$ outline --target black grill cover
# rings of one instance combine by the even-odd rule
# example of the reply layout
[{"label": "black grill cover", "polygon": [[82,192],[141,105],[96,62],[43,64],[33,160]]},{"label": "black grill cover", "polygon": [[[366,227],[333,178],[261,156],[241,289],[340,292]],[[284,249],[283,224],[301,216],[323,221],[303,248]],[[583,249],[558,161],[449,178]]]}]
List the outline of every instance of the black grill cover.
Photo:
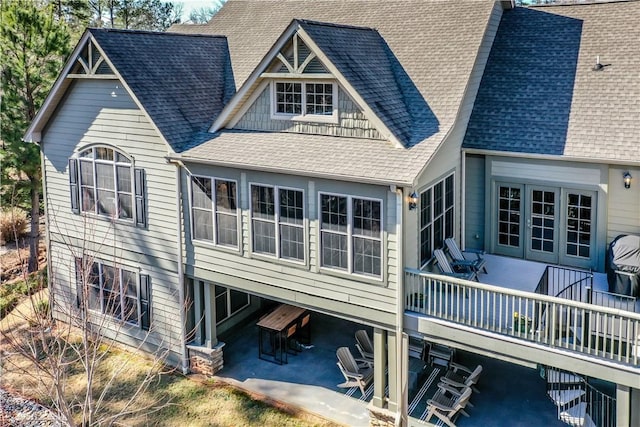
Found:
[{"label": "black grill cover", "polygon": [[[606,269],[609,288],[609,292],[625,295],[640,297],[640,236],[632,235],[620,235],[613,240],[610,244],[607,253],[607,258]],[[623,272],[628,274],[620,273]]]}]

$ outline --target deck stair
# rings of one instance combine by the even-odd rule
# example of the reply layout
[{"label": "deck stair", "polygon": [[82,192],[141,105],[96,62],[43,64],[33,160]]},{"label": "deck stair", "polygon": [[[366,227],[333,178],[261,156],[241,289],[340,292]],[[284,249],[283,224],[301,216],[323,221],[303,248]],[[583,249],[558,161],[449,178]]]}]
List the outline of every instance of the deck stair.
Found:
[{"label": "deck stair", "polygon": [[587,406],[588,406],[586,402],[581,402],[559,413],[559,418],[560,420],[572,426],[591,427],[597,427],[591,418],[587,413]]},{"label": "deck stair", "polygon": [[550,367],[545,370],[547,383],[547,394],[557,407],[559,420],[571,426],[580,427],[615,427],[615,399],[607,396],[588,384],[584,378],[577,374]]}]

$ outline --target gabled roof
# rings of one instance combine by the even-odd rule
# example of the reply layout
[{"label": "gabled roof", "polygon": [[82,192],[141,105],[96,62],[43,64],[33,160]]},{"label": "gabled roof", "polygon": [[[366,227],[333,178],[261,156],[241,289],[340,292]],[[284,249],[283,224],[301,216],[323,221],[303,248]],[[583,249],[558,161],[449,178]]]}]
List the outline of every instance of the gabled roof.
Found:
[{"label": "gabled roof", "polygon": [[[497,4],[487,1],[465,1],[461,2],[416,0],[284,1],[273,0],[245,1],[229,0],[207,25],[193,28],[186,25],[173,26],[172,31],[216,33],[227,35],[236,85],[239,89],[245,84],[290,23],[296,19],[325,56],[366,101],[369,107],[392,132],[402,135],[403,147],[386,141],[387,146],[398,151],[389,156],[387,151],[377,153],[384,165],[375,179],[411,184],[432,157],[456,121],[485,32],[490,32],[489,20]],[[362,155],[350,156],[351,150],[332,151],[339,145],[360,144],[354,139],[336,137],[336,143],[316,147],[317,151],[306,150],[304,137],[296,137],[298,146],[274,146],[270,155],[254,159],[238,159],[224,150],[208,148],[220,147],[227,131],[222,131],[183,156],[195,158],[206,152],[213,156],[203,160],[243,167],[258,167],[257,162],[267,169],[285,172],[296,168],[288,160],[287,149],[315,155],[319,159],[317,173],[337,174],[345,179],[359,179],[363,164],[354,169]],[[359,49],[360,42],[374,53],[373,61]],[[239,141],[247,151],[263,150]],[[273,137],[289,138],[281,133]],[[375,82],[377,76],[385,83]],[[371,69],[375,64],[380,70]],[[372,151],[378,148],[370,145]]]},{"label": "gabled roof", "polygon": [[[174,151],[180,152],[196,133],[205,130],[233,93],[234,89],[226,39],[224,37],[107,29],[88,29],[80,44],[92,39],[104,55],[105,59],[158,129],[162,136]],[[43,128],[68,84],[65,77],[79,50],[77,48],[26,135]]]},{"label": "gabled roof", "polygon": [[[517,8],[504,14],[486,68],[462,147],[470,149],[557,156],[594,161],[640,162],[640,38],[640,1],[631,1],[530,8]],[[604,68],[594,71],[598,56]]]},{"label": "gabled roof", "polygon": [[312,39],[322,52],[361,97],[373,112],[404,145],[410,145],[411,127],[411,118],[406,107],[403,93],[397,82],[402,78],[402,68],[395,58],[384,40],[376,30],[368,28],[322,23],[305,20],[297,20],[300,26]]}]

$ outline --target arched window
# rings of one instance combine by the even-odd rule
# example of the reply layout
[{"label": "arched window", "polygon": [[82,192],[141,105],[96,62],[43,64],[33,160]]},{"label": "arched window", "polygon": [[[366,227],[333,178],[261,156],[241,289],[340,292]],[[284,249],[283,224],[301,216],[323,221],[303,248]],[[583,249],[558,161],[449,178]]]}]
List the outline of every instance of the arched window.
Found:
[{"label": "arched window", "polygon": [[71,200],[72,210],[77,213],[83,212],[95,214],[115,219],[135,221],[137,225],[145,226],[144,179],[144,171],[140,169],[134,169],[131,159],[113,148],[96,146],[80,151],[75,158],[70,159],[69,170],[71,189]]},{"label": "arched window", "polygon": [[113,149],[102,147],[95,147],[79,152],[81,211],[94,213],[120,219],[133,219],[132,182],[131,160]]}]

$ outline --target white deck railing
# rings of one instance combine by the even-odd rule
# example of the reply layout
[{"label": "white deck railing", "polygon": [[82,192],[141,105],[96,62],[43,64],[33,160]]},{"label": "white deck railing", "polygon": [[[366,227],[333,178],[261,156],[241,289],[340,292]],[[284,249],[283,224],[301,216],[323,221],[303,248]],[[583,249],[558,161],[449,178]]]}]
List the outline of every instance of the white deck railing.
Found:
[{"label": "white deck railing", "polygon": [[634,366],[640,366],[640,314],[581,302],[462,280],[412,269],[405,269],[405,310],[411,311],[471,327],[502,334],[558,348],[566,349]]}]

